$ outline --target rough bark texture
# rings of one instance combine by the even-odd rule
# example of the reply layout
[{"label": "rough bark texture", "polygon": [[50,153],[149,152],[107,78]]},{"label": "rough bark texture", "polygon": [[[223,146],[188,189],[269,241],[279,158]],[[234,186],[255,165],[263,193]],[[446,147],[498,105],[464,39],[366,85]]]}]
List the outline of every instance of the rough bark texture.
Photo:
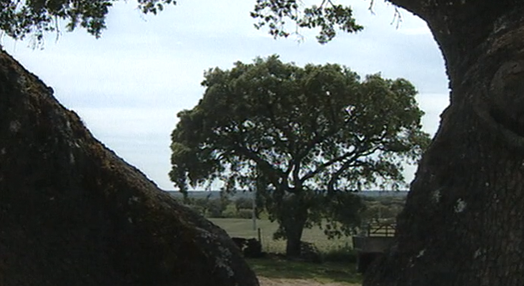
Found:
[{"label": "rough bark texture", "polygon": [[177,203],[167,194],[161,191],[139,171],[126,163],[92,137],[75,113],[64,108],[54,99],[52,89],[46,86],[36,77],[25,70],[7,54],[0,52],[0,286],[21,285],[189,285],[258,285],[256,277],[243,260],[239,251],[224,231]]},{"label": "rough bark texture", "polygon": [[451,104],[443,114],[440,129],[421,162],[404,210],[398,219],[397,242],[390,252],[367,273],[364,285],[425,285],[489,285],[520,286],[524,284],[524,80],[524,1],[466,0],[429,0],[421,1],[400,0],[394,1],[417,14],[427,21],[444,55],[451,88]]}]

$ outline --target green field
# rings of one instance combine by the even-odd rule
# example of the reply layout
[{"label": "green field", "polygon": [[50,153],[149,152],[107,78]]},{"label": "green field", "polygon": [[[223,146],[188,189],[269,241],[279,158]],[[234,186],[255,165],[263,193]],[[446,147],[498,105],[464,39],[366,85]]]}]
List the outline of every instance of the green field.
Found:
[{"label": "green field", "polygon": [[[234,216],[240,214],[232,203],[219,214],[228,218],[207,218],[225,230],[231,237],[258,238],[258,229],[260,229],[260,238],[263,252],[270,253],[261,259],[248,258],[246,260],[258,276],[264,279],[262,285],[282,286],[287,285],[321,285],[325,284],[334,285],[356,286],[361,284],[362,278],[361,274],[356,273],[356,253],[352,248],[352,237],[343,237],[339,239],[328,239],[318,227],[304,230],[302,240],[314,244],[320,253],[322,263],[319,264],[293,260],[288,260],[281,254],[285,253],[285,240],[273,240],[273,233],[277,230],[278,224],[268,220],[266,212],[261,214],[262,219],[257,220],[254,228],[252,219],[234,218]],[[362,215],[363,221],[369,221],[394,222],[396,216],[402,208],[406,197],[392,197],[363,197],[367,209]]]},{"label": "green field", "polygon": [[[225,230],[231,237],[258,238],[257,230],[253,230],[253,221],[250,219],[224,218],[209,218],[209,220]],[[343,248],[352,247],[351,238],[349,237],[345,237],[340,239],[328,240],[322,231],[317,227],[310,229],[305,229],[303,235],[302,240],[307,242],[314,243],[321,252],[328,252]],[[261,230],[261,243],[264,252],[275,253],[285,253],[285,241],[281,240],[273,240],[273,234],[276,230],[278,226],[276,222],[271,222],[266,219],[256,220],[256,228]]]},{"label": "green field", "polygon": [[[246,259],[248,263],[258,276],[273,279],[305,279],[314,285],[334,283],[351,286],[360,285],[362,280],[362,276],[356,272],[356,266],[353,260],[346,255],[333,262],[328,261],[321,264],[286,260],[281,257],[273,255],[269,255],[261,259]],[[325,255],[331,253],[337,253],[337,250],[346,249],[352,246],[351,238],[346,238],[329,240],[318,227],[311,229],[305,229],[302,240],[315,244],[321,253]],[[258,238],[258,231],[253,229],[253,221],[250,219],[226,218],[209,218],[209,220],[222,228],[232,237]],[[277,223],[271,222],[267,219],[256,220],[256,229],[260,228],[263,251],[269,253],[285,253],[285,241],[281,240],[276,241],[272,239],[273,234],[277,228]],[[271,283],[270,285],[289,285],[287,284],[275,284]]]}]

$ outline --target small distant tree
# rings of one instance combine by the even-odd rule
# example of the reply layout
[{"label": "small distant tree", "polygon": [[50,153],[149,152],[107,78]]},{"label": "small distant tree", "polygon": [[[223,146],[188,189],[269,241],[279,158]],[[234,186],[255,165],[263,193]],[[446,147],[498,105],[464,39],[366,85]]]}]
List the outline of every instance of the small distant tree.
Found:
[{"label": "small distant tree", "polygon": [[188,198],[185,200],[188,205],[196,211],[200,213],[206,217],[210,217],[214,218],[223,217],[223,213],[227,208],[227,206],[232,202],[228,198],[224,197],[216,198],[211,198],[208,196],[204,198]]},{"label": "small distant tree", "polygon": [[169,175],[183,192],[189,185],[211,184],[216,178],[225,182],[224,190],[247,189],[257,190],[257,196],[261,197],[270,219],[280,223],[275,237],[287,239],[286,253],[290,256],[300,255],[300,242],[303,230],[327,219],[326,233],[330,235],[347,234],[359,224],[359,213],[363,207],[359,197],[352,195],[352,191],[371,185],[395,187],[403,183],[402,162],[415,162],[429,141],[428,135],[421,131],[420,119],[423,114],[415,101],[416,89],[405,79],[385,80],[379,74],[367,76],[364,80],[347,68],[335,64],[298,66],[281,62],[277,55],[265,59],[257,58],[253,64],[237,62],[232,70],[211,69],[207,72],[203,84],[206,89],[204,96],[195,108],[178,113],[180,120],[172,135],[172,170]]},{"label": "small distant tree", "polygon": [[188,205],[192,207],[192,209],[198,212],[204,216],[206,216],[207,215],[209,206],[208,201],[210,199],[206,198],[195,198],[191,199],[187,199],[186,202]]},{"label": "small distant tree", "polygon": [[259,199],[255,199],[255,204],[253,207],[253,198],[240,197],[234,201],[235,207],[237,214],[240,214],[240,211],[244,210],[248,210],[252,211],[254,206],[255,210],[255,216],[257,219],[260,218],[260,212],[262,211],[261,200]]},{"label": "small distant tree", "polygon": [[208,201],[208,212],[207,216],[213,218],[218,218],[223,217],[223,214],[230,202],[228,199],[218,198],[214,199],[212,199]]},{"label": "small distant tree", "polygon": [[234,203],[235,204],[235,208],[237,212],[241,210],[242,209],[252,209],[253,207],[253,203],[252,199],[248,198],[241,197],[241,198],[236,199]]}]

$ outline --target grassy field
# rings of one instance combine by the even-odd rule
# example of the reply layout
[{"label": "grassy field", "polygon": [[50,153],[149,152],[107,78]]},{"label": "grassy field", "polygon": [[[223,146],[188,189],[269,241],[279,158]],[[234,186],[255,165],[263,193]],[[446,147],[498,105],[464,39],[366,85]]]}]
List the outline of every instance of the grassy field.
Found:
[{"label": "grassy field", "polygon": [[[298,285],[311,286],[327,285],[332,286],[361,286],[362,276],[356,272],[356,253],[352,248],[352,241],[351,237],[329,240],[318,227],[304,230],[302,240],[314,244],[320,252],[323,263],[318,264],[284,259],[285,241],[281,240],[273,240],[273,234],[277,229],[278,225],[269,221],[262,212],[262,219],[256,221],[255,228],[251,219],[233,218],[234,217],[242,217],[231,203],[221,215],[228,218],[207,218],[212,222],[224,229],[231,237],[258,238],[258,228],[261,232],[260,237],[263,252],[270,253],[261,259],[246,259],[261,281],[261,286],[294,286]],[[401,197],[364,197],[368,209],[362,216],[364,221],[376,221],[387,222],[394,219],[404,204],[405,196]]]},{"label": "grassy field", "polygon": [[261,259],[245,259],[258,276],[270,278],[293,279],[303,279],[321,283],[322,284],[335,282],[354,285],[356,284],[360,284],[362,280],[362,275],[355,272],[355,265],[351,263],[331,263],[327,262],[319,264],[291,261],[286,260],[273,256],[273,257]]},{"label": "grassy field", "polygon": [[[251,219],[221,218],[210,218],[209,220],[222,228],[232,237],[258,238],[257,230],[253,230],[253,223]],[[352,245],[350,237],[338,239],[330,240],[329,241],[322,231],[317,227],[310,229],[305,229],[303,235],[302,240],[307,242],[314,243],[320,251],[325,253],[345,247],[351,247]],[[272,238],[274,233],[278,227],[277,223],[271,222],[266,219],[256,220],[256,227],[261,229],[261,240],[263,251],[271,253],[284,253],[285,249],[285,241],[280,240],[276,241]]]},{"label": "grassy field", "polygon": [[[256,220],[256,228],[261,228],[261,238],[263,251],[271,254],[261,259],[245,259],[258,276],[267,279],[275,279],[280,282],[272,282],[266,285],[276,286],[291,285],[300,285],[295,283],[297,280],[302,285],[343,285],[351,286],[360,285],[362,278],[360,274],[356,273],[356,266],[354,260],[349,259],[345,256],[338,262],[326,262],[319,264],[286,260],[281,256],[274,253],[285,253],[285,241],[280,240],[276,241],[272,239],[272,235],[276,230],[278,225],[266,219]],[[327,238],[319,228],[305,229],[302,240],[315,244],[321,253],[325,255],[331,252],[336,252],[343,248],[352,247],[351,238],[345,238],[332,240],[328,240]],[[232,237],[258,238],[257,230],[253,230],[253,223],[251,219],[224,218],[210,218],[209,220],[222,228]],[[282,281],[295,281],[289,283],[283,282]]]}]

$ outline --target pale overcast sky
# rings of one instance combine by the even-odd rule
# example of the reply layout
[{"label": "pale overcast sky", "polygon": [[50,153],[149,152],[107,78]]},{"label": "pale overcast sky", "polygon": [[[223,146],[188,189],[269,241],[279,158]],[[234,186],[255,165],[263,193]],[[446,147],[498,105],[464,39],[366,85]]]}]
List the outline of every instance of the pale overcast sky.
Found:
[{"label": "pale overcast sky", "polygon": [[[336,63],[347,66],[362,75],[381,72],[383,77],[409,79],[419,91],[418,102],[426,114],[423,121],[425,131],[433,135],[438,126],[440,113],[449,104],[448,83],[441,54],[425,23],[408,12],[401,9],[402,20],[398,28],[393,22],[394,8],[390,5],[376,0],[372,13],[368,10],[369,2],[365,0],[351,1],[356,16],[365,29],[357,34],[342,34],[326,45],[317,44],[314,32],[303,31],[304,41],[298,42],[296,37],[274,40],[263,30],[256,30],[249,14],[256,0],[212,0],[186,1],[180,0],[177,6],[170,6],[157,16],[142,16],[132,1],[117,3],[109,13],[108,28],[98,40],[81,30],[71,33],[64,32],[55,42],[56,35],[48,35],[43,49],[32,49],[28,41],[14,42],[5,37],[0,40],[5,50],[54,89],[55,95],[62,104],[78,113],[87,126],[96,137],[128,162],[141,170],[161,188],[167,190],[174,188],[167,175],[170,169],[170,135],[177,122],[176,114],[181,110],[193,108],[204,93],[200,85],[205,70],[214,67],[230,69],[236,61],[250,62],[257,56],[265,57],[277,53],[284,62],[294,62],[298,65]],[[407,168],[406,175],[409,182],[413,177],[414,168]]]}]

